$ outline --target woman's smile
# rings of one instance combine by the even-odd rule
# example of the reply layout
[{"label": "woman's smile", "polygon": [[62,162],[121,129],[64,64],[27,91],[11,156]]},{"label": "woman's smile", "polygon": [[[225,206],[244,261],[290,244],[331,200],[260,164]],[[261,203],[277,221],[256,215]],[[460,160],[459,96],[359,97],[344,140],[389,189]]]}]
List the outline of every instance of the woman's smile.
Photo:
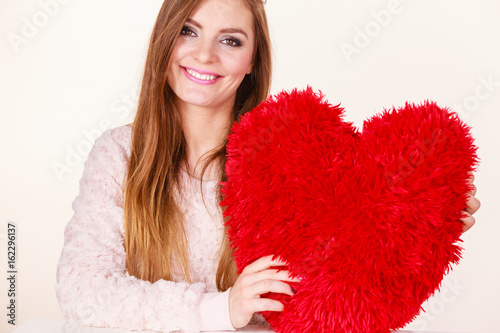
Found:
[{"label": "woman's smile", "polygon": [[187,78],[192,81],[196,83],[204,85],[213,84],[217,82],[224,77],[214,72],[199,69],[194,67],[185,67],[181,66],[182,69]]}]

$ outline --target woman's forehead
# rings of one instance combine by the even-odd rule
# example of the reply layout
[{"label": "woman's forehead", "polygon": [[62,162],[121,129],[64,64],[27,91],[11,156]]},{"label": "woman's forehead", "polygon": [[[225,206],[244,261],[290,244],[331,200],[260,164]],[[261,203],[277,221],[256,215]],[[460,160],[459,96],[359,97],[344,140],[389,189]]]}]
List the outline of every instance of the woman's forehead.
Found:
[{"label": "woman's forehead", "polygon": [[205,0],[200,3],[200,5],[191,13],[190,18],[195,20],[202,25],[228,25],[227,28],[233,28],[236,26],[249,28],[253,26],[253,15],[248,6],[246,1],[242,0]]}]

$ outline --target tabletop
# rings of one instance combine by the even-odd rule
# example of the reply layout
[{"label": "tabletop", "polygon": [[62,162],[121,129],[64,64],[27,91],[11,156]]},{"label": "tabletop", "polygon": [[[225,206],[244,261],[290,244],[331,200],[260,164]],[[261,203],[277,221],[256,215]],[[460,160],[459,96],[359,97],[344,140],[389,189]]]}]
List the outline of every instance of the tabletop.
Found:
[{"label": "tabletop", "polygon": [[[13,331],[13,333],[138,333],[138,331],[131,331],[119,329],[100,328],[96,328],[77,326],[72,325],[66,322],[62,319],[52,318],[31,318],[22,325]],[[257,333],[270,333],[274,332],[270,328],[262,326],[251,326],[251,325],[244,328],[236,330],[236,332]],[[403,333],[441,333],[439,332],[404,331],[397,331]],[[158,333],[151,331],[140,331],[143,333]],[[213,333],[218,333],[229,332],[227,331],[221,331],[217,332],[210,332]]]}]

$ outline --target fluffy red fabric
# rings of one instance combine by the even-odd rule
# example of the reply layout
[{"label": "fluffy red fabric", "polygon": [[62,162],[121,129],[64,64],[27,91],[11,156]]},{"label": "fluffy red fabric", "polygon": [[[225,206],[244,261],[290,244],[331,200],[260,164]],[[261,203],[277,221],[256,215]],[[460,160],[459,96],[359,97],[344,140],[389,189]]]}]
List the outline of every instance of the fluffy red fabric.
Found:
[{"label": "fluffy red fabric", "polygon": [[294,286],[296,294],[292,297],[281,294],[266,295],[285,303],[284,311],[280,313],[262,313],[277,332],[385,332],[403,327],[419,314],[423,302],[435,292],[452,263],[457,264],[461,255],[460,239],[462,224],[458,219],[463,216],[467,194],[471,189],[468,173],[475,170],[478,160],[470,129],[454,113],[431,102],[420,105],[406,104],[403,108],[388,110],[365,121],[362,134],[350,123],[343,121],[343,109],[327,103],[321,94],[309,88],[303,91],[283,92],[267,100],[234,124],[227,147],[226,171],[228,178],[223,185],[225,216],[230,216],[227,225],[239,273],[248,264],[263,256],[274,254],[288,262],[291,274],[304,278]]}]

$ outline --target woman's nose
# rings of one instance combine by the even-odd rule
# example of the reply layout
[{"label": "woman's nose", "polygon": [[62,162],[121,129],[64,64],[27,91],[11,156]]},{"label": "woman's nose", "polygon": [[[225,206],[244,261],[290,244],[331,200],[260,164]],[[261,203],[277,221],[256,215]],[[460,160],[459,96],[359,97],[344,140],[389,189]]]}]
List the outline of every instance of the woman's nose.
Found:
[{"label": "woman's nose", "polygon": [[204,40],[200,40],[197,46],[195,53],[195,59],[199,61],[201,63],[212,63],[216,61],[217,57],[216,50],[216,46],[212,41],[205,39]]}]

